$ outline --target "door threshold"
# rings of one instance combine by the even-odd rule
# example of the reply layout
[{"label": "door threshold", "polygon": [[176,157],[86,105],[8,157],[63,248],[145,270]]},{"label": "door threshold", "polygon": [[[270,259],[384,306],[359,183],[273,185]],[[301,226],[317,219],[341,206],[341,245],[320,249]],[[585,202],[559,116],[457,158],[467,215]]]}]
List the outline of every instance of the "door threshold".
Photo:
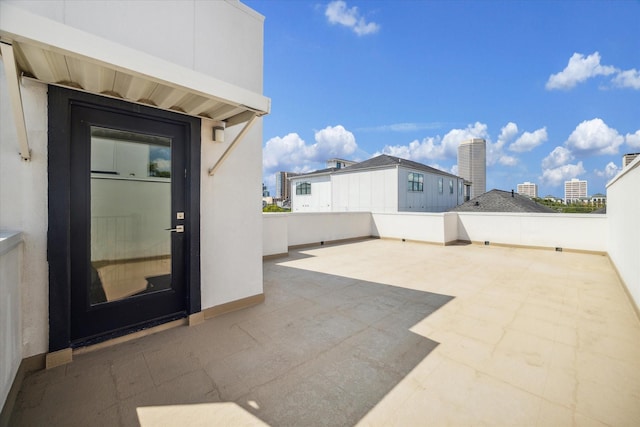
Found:
[{"label": "door threshold", "polygon": [[181,318],[164,323],[145,329],[139,330],[135,332],[110,339],[94,344],[78,347],[73,349],[73,355],[79,355],[84,354],[116,345],[161,332],[181,326],[185,326],[189,324],[189,318]]}]

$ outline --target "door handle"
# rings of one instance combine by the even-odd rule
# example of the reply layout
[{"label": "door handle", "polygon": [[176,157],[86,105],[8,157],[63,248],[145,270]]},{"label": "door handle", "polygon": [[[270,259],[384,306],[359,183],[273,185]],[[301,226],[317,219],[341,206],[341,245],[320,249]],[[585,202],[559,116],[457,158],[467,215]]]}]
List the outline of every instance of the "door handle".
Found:
[{"label": "door handle", "polygon": [[168,231],[180,233],[184,233],[184,225],[177,225],[176,228],[173,228],[165,229],[165,231]]}]

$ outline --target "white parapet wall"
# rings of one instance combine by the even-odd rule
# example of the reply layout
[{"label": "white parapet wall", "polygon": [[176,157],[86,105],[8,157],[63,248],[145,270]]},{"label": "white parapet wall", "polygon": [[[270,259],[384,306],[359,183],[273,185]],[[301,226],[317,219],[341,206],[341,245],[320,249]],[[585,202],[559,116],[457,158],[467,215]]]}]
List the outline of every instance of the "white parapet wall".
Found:
[{"label": "white parapet wall", "polygon": [[640,187],[640,157],[638,157],[607,185],[607,198],[608,236],[608,252],[611,259],[621,277],[637,308],[640,307],[640,228],[638,224],[640,217],[640,198],[638,194]]},{"label": "white parapet wall", "polygon": [[458,225],[454,222],[444,220],[450,217],[455,218],[455,214],[431,213],[372,213],[372,235],[376,237],[385,238],[400,239],[441,244],[457,240],[457,234],[456,230],[451,228]]},{"label": "white parapet wall", "polygon": [[289,247],[367,237],[371,237],[372,227],[372,221],[370,212],[327,212],[323,213],[285,213],[281,214],[267,213],[263,214],[263,256],[268,256],[286,253]]},{"label": "white parapet wall", "polygon": [[284,213],[263,213],[263,256],[269,256],[287,253],[289,244],[288,241],[288,217],[292,214]]},{"label": "white parapet wall", "polygon": [[463,241],[482,242],[518,246],[552,248],[606,253],[607,249],[607,215],[595,214],[577,214],[493,213],[458,212],[458,239]]},{"label": "white parapet wall", "polygon": [[263,214],[263,252],[264,256],[286,253],[289,246],[293,246],[368,236],[432,243],[445,245],[458,241],[464,241],[515,246],[584,251],[600,253],[607,252],[609,230],[607,215],[595,214],[543,214],[521,213],[363,213],[325,213]]},{"label": "white parapet wall", "polygon": [[23,258],[24,246],[22,242],[22,233],[7,232],[0,231],[0,368],[0,407],[5,401],[8,395],[21,362],[23,353],[22,348],[22,328],[21,319],[22,315],[20,285],[22,279],[21,274],[23,266]]}]

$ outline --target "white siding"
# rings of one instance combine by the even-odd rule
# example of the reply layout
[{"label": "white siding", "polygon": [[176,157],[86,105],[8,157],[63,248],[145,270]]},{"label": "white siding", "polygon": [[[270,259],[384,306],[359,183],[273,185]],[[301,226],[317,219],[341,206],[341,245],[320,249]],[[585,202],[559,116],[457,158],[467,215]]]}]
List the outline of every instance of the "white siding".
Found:
[{"label": "white siding", "polygon": [[351,211],[390,212],[397,212],[397,175],[396,168],[391,169],[363,171],[348,173],[339,173],[332,176],[334,212]]},{"label": "white siding", "polygon": [[[461,179],[445,175],[441,175],[427,172],[400,167],[398,173],[398,211],[403,212],[444,212],[462,203],[462,196],[459,196],[458,187],[458,183]],[[409,173],[418,173],[424,175],[424,182],[423,191],[408,191],[408,177]],[[439,190],[439,179],[442,178],[442,194]],[[453,187],[453,193],[450,193],[449,184],[451,180]]]},{"label": "white siding", "polygon": [[[327,175],[295,179],[291,179],[291,190],[292,212],[328,212],[332,211],[331,182],[331,177]],[[296,183],[301,183],[306,182],[311,183],[311,194],[306,194],[302,195],[296,194]]]}]

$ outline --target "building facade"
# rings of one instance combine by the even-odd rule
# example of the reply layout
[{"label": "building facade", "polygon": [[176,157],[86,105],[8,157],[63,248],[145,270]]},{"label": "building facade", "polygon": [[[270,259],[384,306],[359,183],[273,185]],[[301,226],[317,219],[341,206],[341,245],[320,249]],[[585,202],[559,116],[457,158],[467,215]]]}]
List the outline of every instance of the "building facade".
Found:
[{"label": "building facade", "polygon": [[382,155],[344,168],[330,168],[297,176],[291,179],[292,197],[292,212],[335,212],[358,211],[381,212],[444,212],[464,202],[465,182],[462,178],[419,163],[386,155]]},{"label": "building facade", "polygon": [[[22,358],[39,356],[57,365],[71,360],[74,348],[174,320],[198,321],[217,307],[240,301],[263,299],[262,260],[262,216],[254,194],[262,179],[262,116],[270,111],[270,100],[263,96],[263,16],[238,1],[142,2],[16,2],[0,0],[0,223],[0,229],[10,230],[23,241],[24,274],[18,278],[19,304],[0,308],[3,332],[18,344],[14,351],[0,343],[1,377],[12,379]],[[0,403],[8,391],[1,386]]]},{"label": "building facade", "polygon": [[475,138],[461,142],[458,148],[458,172],[460,176],[466,180],[471,182],[470,193],[470,198],[474,198],[486,192],[486,141],[483,139]]},{"label": "building facade", "polygon": [[517,187],[517,193],[523,195],[527,196],[531,198],[537,198],[538,196],[538,188],[537,184],[529,182],[524,182],[526,183],[518,184]]},{"label": "building facade", "polygon": [[276,193],[275,197],[283,201],[290,200],[291,198],[291,190],[289,178],[299,175],[297,173],[287,172],[281,171],[276,173],[276,187],[275,189]]},{"label": "building facade", "polygon": [[565,187],[565,191],[564,202],[567,203],[578,201],[587,197],[588,188],[586,180],[581,180],[574,178],[569,181],[565,181],[564,185]]}]

